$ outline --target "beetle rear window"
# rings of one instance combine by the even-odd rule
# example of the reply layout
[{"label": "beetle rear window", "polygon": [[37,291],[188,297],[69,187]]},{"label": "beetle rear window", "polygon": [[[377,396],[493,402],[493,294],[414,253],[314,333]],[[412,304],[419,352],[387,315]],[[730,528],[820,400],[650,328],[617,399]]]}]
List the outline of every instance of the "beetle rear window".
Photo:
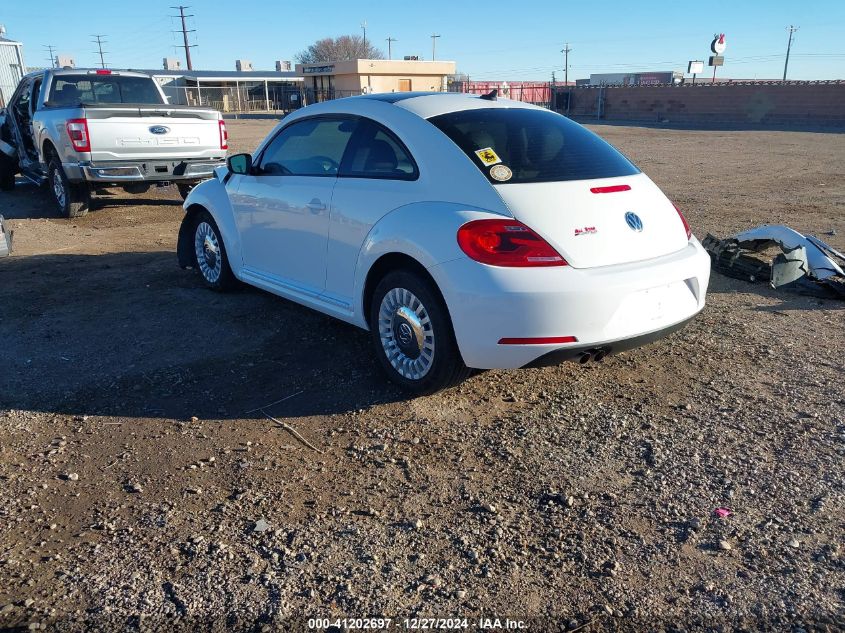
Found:
[{"label": "beetle rear window", "polygon": [[563,116],[548,111],[522,108],[481,108],[448,113],[427,119],[448,136],[485,174],[493,184],[550,182],[604,178],[633,175],[640,172],[627,158],[597,135]]}]

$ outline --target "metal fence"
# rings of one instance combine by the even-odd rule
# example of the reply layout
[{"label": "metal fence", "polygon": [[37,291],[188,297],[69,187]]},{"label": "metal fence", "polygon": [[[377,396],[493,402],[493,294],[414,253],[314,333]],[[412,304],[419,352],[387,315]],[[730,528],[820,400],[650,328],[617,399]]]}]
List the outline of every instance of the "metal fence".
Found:
[{"label": "metal fence", "polygon": [[210,107],[224,113],[286,113],[309,104],[346,97],[360,95],[362,91],[337,90],[331,89],[317,90],[300,86],[284,85],[276,85],[260,82],[231,85],[214,85],[206,84],[187,86],[162,85],[162,89],[171,104]]},{"label": "metal fence", "polygon": [[[286,113],[310,104],[363,94],[363,90],[340,90],[333,88],[317,89],[300,85],[282,85],[259,81],[233,84],[215,84],[183,85],[165,84],[161,86],[171,104],[210,107],[224,113]],[[552,102],[555,92],[550,82],[501,83],[487,82],[454,82],[449,84],[448,91],[475,94],[486,94],[496,87],[500,97],[512,99],[547,107],[555,107]]]},{"label": "metal fence", "polygon": [[277,112],[289,112],[305,105],[303,91],[297,86],[282,86],[255,82],[236,85],[211,85],[205,84],[189,86],[179,86],[163,85],[162,89],[171,104],[210,107],[224,113]]}]

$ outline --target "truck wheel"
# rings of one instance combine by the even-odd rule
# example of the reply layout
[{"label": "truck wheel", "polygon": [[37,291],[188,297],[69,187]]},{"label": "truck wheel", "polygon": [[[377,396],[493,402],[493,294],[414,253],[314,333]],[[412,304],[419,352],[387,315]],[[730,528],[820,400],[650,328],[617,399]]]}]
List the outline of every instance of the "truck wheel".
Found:
[{"label": "truck wheel", "polygon": [[15,175],[17,171],[17,164],[15,160],[9,157],[4,154],[0,154],[0,190],[5,191],[10,191],[14,189],[15,183]]},{"label": "truck wheel", "polygon": [[178,191],[183,200],[185,200],[189,194],[193,189],[196,185],[196,183],[183,183],[181,184],[177,184]]},{"label": "truck wheel", "polygon": [[48,182],[60,213],[63,217],[74,218],[84,216],[89,210],[91,199],[90,192],[86,183],[72,183],[68,180],[58,159],[54,157],[50,162],[48,170]]}]

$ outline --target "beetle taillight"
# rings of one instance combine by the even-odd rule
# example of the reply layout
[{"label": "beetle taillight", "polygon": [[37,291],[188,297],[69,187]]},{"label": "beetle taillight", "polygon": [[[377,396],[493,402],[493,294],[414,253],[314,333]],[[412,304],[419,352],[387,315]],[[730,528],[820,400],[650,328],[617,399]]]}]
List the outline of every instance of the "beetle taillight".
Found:
[{"label": "beetle taillight", "polygon": [[688,222],[683,214],[677,206],[673,204],[683,224],[686,234],[688,240],[692,239],[692,231],[690,226]]},{"label": "beetle taillight", "polygon": [[78,152],[91,152],[90,138],[88,130],[87,121],[85,118],[68,120],[66,124],[66,129],[73,149]]},{"label": "beetle taillight", "polygon": [[568,263],[550,244],[527,226],[516,220],[503,218],[470,221],[459,228],[457,235],[457,240],[461,250],[474,260],[489,265],[508,267],[529,267],[564,266]]}]

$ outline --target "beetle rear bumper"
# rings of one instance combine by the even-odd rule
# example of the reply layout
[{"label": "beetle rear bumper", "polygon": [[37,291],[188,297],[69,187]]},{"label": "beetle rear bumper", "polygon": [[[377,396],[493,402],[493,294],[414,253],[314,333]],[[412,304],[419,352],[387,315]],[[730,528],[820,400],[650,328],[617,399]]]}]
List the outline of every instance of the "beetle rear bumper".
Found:
[{"label": "beetle rear bumper", "polygon": [[[545,364],[576,357],[588,350],[601,349],[606,353],[615,353],[650,342],[680,328],[703,308],[710,270],[710,258],[697,241],[693,239],[683,250],[666,256],[641,262],[589,269],[575,269],[569,266],[540,268],[506,268],[486,266],[465,258],[444,263],[429,269],[447,303],[458,345],[465,363],[474,368],[518,368],[536,363]],[[537,340],[573,336],[573,342]],[[527,343],[518,339],[536,339]]]},{"label": "beetle rear bumper", "polygon": [[566,361],[578,361],[585,357],[599,360],[607,356],[613,355],[650,344],[684,328],[696,315],[663,329],[629,338],[597,345],[580,345],[564,348],[549,352],[527,364],[523,367],[544,367],[556,365]]}]

